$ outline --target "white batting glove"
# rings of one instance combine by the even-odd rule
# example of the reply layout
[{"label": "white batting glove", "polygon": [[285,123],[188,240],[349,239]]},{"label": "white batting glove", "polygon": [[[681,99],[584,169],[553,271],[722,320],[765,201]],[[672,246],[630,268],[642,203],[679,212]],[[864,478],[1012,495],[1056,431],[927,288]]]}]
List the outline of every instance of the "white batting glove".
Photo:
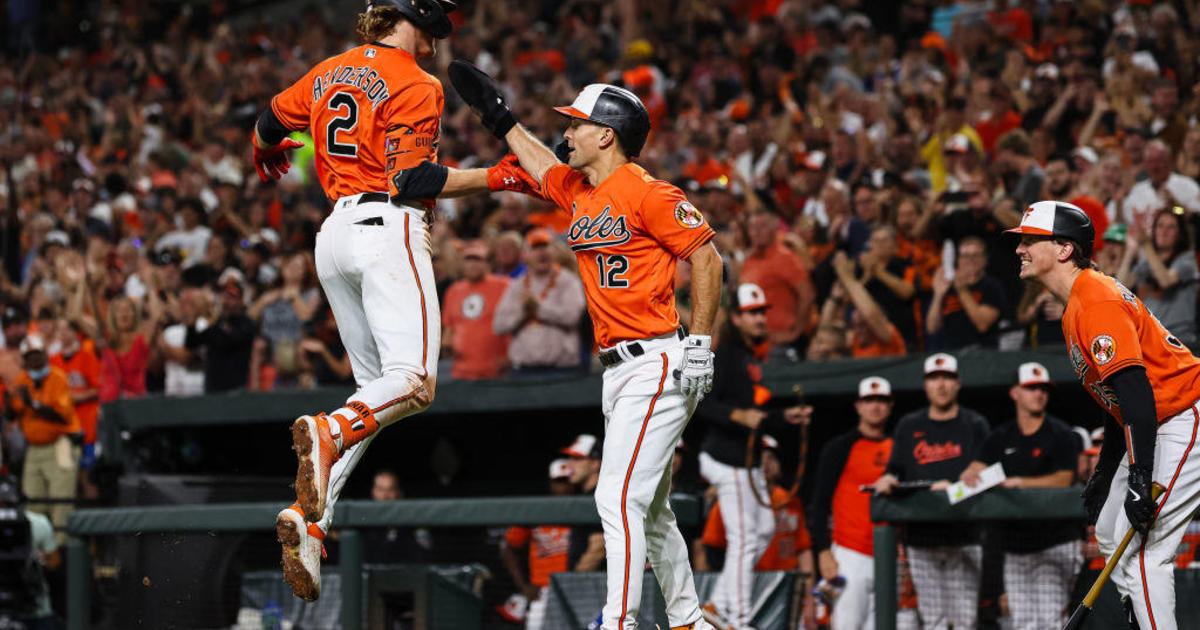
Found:
[{"label": "white batting glove", "polygon": [[685,394],[699,398],[711,391],[714,371],[714,356],[711,350],[711,337],[707,335],[690,335],[684,339],[684,358],[680,376],[681,388]]}]

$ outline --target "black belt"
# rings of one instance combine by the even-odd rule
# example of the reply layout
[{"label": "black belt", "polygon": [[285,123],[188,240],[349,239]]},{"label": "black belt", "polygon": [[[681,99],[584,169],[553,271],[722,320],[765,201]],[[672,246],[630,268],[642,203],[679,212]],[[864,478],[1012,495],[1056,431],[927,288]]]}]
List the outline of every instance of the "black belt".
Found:
[{"label": "black belt", "polygon": [[[618,364],[625,360],[621,355],[616,348],[610,350],[600,352],[598,357],[603,367],[610,367]],[[629,355],[633,357],[642,356],[646,351],[638,341],[631,342],[625,342],[625,347]],[[676,337],[680,340],[684,339],[685,335],[684,327],[680,326],[676,331]]]}]

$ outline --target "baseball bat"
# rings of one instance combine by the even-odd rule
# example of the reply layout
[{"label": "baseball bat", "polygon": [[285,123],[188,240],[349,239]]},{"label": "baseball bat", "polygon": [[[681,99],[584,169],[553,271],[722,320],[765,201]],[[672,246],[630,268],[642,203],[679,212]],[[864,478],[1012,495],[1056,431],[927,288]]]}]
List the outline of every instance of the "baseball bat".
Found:
[{"label": "baseball bat", "polygon": [[[1064,627],[1064,630],[1079,630],[1094,607],[1095,602],[1114,569],[1116,564],[1123,555],[1136,530],[1131,526],[1099,575],[1083,600],[1074,611]],[[1156,501],[1165,492],[1165,488],[1157,483],[1152,483],[1152,500]]]}]

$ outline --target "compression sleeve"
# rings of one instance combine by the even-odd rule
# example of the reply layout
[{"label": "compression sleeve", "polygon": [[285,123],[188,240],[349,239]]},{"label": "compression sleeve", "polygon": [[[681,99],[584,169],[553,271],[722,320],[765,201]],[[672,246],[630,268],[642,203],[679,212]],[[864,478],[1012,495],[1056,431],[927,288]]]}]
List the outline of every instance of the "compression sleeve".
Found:
[{"label": "compression sleeve", "polygon": [[[1153,469],[1154,454],[1158,423],[1154,395],[1144,367],[1140,365],[1133,365],[1119,371],[1108,378],[1106,382],[1115,392],[1125,425],[1124,440],[1129,456],[1129,464]],[[1106,436],[1105,447],[1110,440]]]},{"label": "compression sleeve", "polygon": [[259,117],[256,124],[257,130],[259,135],[268,147],[273,146],[277,144],[287,137],[290,131],[279,119],[273,109],[268,108]]}]

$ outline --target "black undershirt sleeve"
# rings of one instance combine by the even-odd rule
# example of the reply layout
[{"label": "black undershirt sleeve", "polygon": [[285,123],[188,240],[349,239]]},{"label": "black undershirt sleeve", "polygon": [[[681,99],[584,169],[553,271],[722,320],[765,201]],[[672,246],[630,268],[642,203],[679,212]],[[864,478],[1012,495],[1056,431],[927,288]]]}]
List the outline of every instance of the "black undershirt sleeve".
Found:
[{"label": "black undershirt sleeve", "polygon": [[818,461],[811,500],[806,510],[807,522],[813,550],[819,552],[829,548],[831,544],[830,522],[833,498],[837,485],[844,470],[855,440],[848,436],[841,436],[829,442],[822,448]]},{"label": "black undershirt sleeve", "polygon": [[268,146],[272,146],[277,144],[287,137],[291,131],[278,118],[272,108],[268,107],[260,116],[257,121],[256,126],[259,135]]},{"label": "black undershirt sleeve", "polygon": [[[1158,420],[1153,392],[1144,367],[1139,364],[1122,369],[1111,376],[1104,382],[1114,390],[1129,437],[1132,442],[1132,464],[1153,469],[1155,443],[1157,435]],[[1111,435],[1106,427],[1106,435],[1100,459],[1104,460],[1104,450],[1108,448],[1111,442],[1118,440],[1125,442],[1125,435]]]}]

